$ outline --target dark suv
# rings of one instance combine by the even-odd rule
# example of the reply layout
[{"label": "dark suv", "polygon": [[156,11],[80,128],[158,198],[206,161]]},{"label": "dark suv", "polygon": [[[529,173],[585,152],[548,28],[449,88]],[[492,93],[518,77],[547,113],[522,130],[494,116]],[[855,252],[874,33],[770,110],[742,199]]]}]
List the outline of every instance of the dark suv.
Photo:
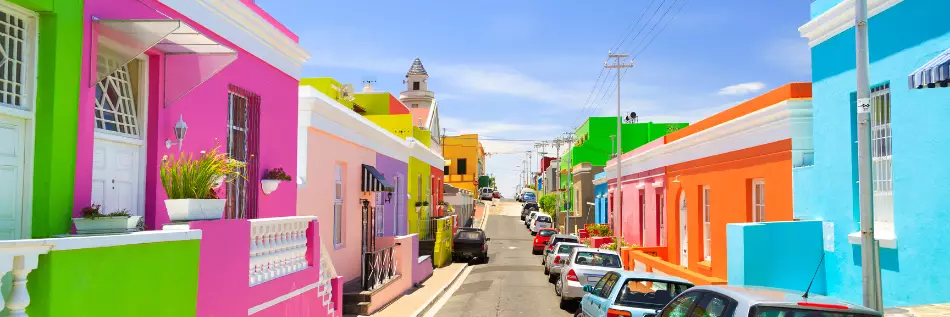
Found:
[{"label": "dark suv", "polygon": [[535,202],[528,202],[524,204],[523,205],[523,210],[521,214],[521,219],[524,220],[531,211],[538,211],[539,207],[537,203]]}]

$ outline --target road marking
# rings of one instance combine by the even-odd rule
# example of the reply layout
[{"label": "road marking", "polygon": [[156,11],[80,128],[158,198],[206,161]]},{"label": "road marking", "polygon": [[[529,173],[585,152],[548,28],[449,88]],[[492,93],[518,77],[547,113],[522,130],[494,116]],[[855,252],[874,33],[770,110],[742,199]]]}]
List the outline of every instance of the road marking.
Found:
[{"label": "road marking", "polygon": [[464,282],[467,277],[471,271],[473,267],[471,266],[467,266],[460,275],[445,293],[441,297],[423,316],[426,317],[434,317],[439,311],[451,298],[454,294]]},{"label": "road marking", "polygon": [[507,248],[512,249],[516,249],[518,248],[514,246],[510,246]]}]

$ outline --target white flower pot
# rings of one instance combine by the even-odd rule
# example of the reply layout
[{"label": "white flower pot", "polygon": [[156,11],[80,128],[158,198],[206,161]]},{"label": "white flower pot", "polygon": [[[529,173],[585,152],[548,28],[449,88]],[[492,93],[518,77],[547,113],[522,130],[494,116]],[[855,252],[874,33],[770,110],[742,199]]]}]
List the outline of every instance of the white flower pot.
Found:
[{"label": "white flower pot", "polygon": [[123,216],[117,216],[115,217],[100,217],[92,219],[82,218],[72,218],[78,234],[91,234],[114,233],[120,233],[133,232],[138,230],[138,225],[142,218],[142,216],[131,216],[127,217]]},{"label": "white flower pot", "polygon": [[222,218],[226,203],[226,199],[169,199],[164,201],[170,220],[174,222],[204,220],[216,220]]},{"label": "white flower pot", "polygon": [[261,183],[262,189],[265,195],[267,195],[271,193],[277,189],[281,181],[279,180],[268,180],[266,179],[261,181]]}]

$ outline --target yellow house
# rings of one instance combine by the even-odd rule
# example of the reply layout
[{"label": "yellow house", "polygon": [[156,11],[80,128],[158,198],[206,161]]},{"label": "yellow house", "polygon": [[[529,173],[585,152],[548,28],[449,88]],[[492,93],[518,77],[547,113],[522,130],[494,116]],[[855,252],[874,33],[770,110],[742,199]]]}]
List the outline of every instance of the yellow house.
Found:
[{"label": "yellow house", "polygon": [[445,182],[455,187],[468,190],[474,193],[477,193],[478,177],[485,174],[485,153],[477,134],[464,134],[457,136],[448,136],[444,137],[443,148],[443,154],[446,164],[444,168]]}]

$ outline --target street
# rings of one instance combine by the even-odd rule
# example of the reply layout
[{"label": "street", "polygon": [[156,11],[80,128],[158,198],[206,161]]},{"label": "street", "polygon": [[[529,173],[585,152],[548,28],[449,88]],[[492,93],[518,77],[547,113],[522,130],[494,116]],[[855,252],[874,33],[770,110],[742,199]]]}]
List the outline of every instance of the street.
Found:
[{"label": "street", "polygon": [[443,316],[572,316],[576,305],[571,305],[571,311],[566,311],[559,308],[559,299],[554,291],[553,284],[549,283],[541,265],[541,255],[531,255],[531,245],[533,238],[520,219],[520,203],[512,201],[500,201],[492,208],[485,231],[489,239],[489,263],[472,265],[468,274],[448,300],[434,315]]}]

